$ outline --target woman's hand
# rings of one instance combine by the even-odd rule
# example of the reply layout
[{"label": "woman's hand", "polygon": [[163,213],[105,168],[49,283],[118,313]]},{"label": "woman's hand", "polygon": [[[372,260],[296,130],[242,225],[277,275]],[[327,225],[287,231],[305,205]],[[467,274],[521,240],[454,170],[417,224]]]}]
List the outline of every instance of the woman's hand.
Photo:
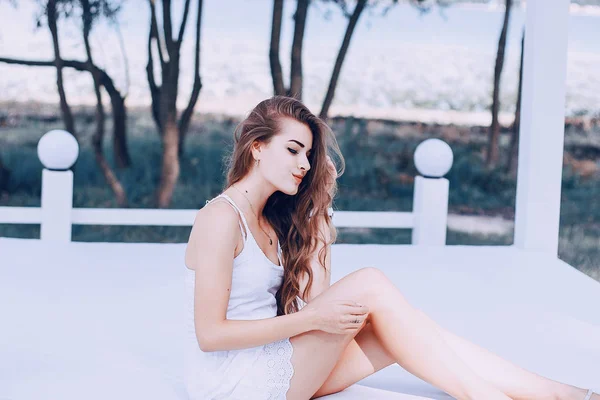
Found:
[{"label": "woman's hand", "polygon": [[336,300],[325,304],[319,301],[306,304],[299,312],[306,314],[310,321],[310,325],[315,329],[336,334],[346,334],[361,328],[365,319],[368,317],[369,311],[368,307],[360,305],[354,301]]}]

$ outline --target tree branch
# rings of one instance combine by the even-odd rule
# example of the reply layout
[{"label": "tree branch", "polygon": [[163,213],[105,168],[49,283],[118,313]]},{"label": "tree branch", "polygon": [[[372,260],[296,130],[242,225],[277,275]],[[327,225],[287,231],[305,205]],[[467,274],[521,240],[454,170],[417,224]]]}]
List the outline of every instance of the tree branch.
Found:
[{"label": "tree branch", "polygon": [[171,56],[173,49],[172,25],[171,14],[171,0],[162,0],[163,16],[163,26],[167,51]]},{"label": "tree branch", "polygon": [[185,30],[188,17],[189,8],[190,4],[190,0],[186,0],[184,8],[184,11],[180,28],[177,41],[179,47],[180,46],[182,42],[184,33]]},{"label": "tree branch", "polygon": [[[81,72],[94,72],[98,74],[100,84],[110,93],[121,95],[109,75],[104,70],[93,64],[91,65],[86,62],[75,60],[71,60],[63,59],[62,62],[64,67],[69,67]],[[31,66],[55,67],[54,61],[29,60],[0,57],[0,62],[8,64]]]},{"label": "tree branch", "polygon": [[48,26],[51,33],[55,59],[55,64],[57,71],[57,86],[60,102],[60,108],[66,130],[72,134],[77,140],[77,134],[75,130],[75,125],[74,118],[69,105],[64,87],[64,81],[62,69],[63,65],[62,58],[60,52],[58,29],[58,23],[57,0],[48,0],[46,7],[46,14]]},{"label": "tree branch", "polygon": [[289,95],[300,100],[302,99],[303,74],[302,71],[302,52],[303,40],[309,3],[309,0],[298,0],[295,16],[295,25],[291,58],[291,74]]},{"label": "tree branch", "polygon": [[198,0],[198,8],[196,24],[195,63],[195,74],[192,92],[190,99],[186,108],[182,114],[179,122],[180,138],[180,149],[184,137],[189,127],[190,121],[202,87],[202,83],[200,75],[200,62],[201,24],[203,0]]},{"label": "tree branch", "polygon": [[165,63],[161,47],[162,48],[159,37],[160,37],[158,30],[155,5],[153,0],[149,0],[149,3],[151,11],[151,24],[149,33],[147,49],[148,55],[148,62],[146,67],[147,79],[148,80],[151,97],[151,110],[153,118],[157,126],[161,126],[160,120],[159,105],[160,89],[156,82],[154,72],[154,60],[152,50],[153,39],[156,39],[156,47],[157,47],[161,65],[164,69]]},{"label": "tree branch", "polygon": [[489,168],[497,164],[499,157],[499,147],[500,125],[498,117],[500,106],[500,86],[501,76],[504,64],[508,27],[510,19],[510,14],[512,6],[512,0],[506,0],[506,8],[504,16],[503,24],[499,40],[494,73],[494,81],[491,112],[492,114],[492,121],[489,132],[486,159],[486,166]]},{"label": "tree branch", "polygon": [[274,0],[273,7],[272,25],[270,46],[269,55],[270,65],[274,91],[274,95],[285,95],[285,88],[283,80],[283,73],[279,57],[282,20],[283,10],[283,0]]},{"label": "tree branch", "polygon": [[9,64],[21,65],[30,66],[54,66],[54,62],[52,61],[40,61],[32,60],[14,59],[10,58],[0,57],[0,62],[1,62]]},{"label": "tree branch", "polygon": [[[157,85],[155,80],[154,73],[154,61],[152,53],[153,28],[151,27],[148,40],[148,44],[147,48],[148,54],[148,62],[146,67],[147,79],[148,80],[151,97],[151,109],[153,118],[158,126],[160,126],[160,116],[158,111],[159,95],[160,90]],[[152,19],[151,25],[155,26],[155,19]]]},{"label": "tree branch", "polygon": [[151,20],[150,39],[156,38],[159,57],[162,66],[166,62],[164,56],[162,49],[163,47],[160,37],[156,15],[156,11],[154,3],[154,0],[149,0],[151,11]]},{"label": "tree branch", "polygon": [[358,21],[366,5],[367,0],[359,0],[357,3],[348,23],[343,41],[338,53],[332,74],[330,80],[328,90],[324,100],[320,114],[321,119],[326,119],[328,114],[329,109],[333,100],[342,66],[350,44],[351,39]]}]

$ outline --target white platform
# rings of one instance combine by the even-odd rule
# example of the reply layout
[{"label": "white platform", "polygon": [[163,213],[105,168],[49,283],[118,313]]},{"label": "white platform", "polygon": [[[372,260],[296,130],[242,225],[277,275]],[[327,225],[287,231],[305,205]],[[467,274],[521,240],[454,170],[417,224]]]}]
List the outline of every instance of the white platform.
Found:
[{"label": "white platform", "polygon": [[[183,327],[183,244],[72,243],[64,246],[50,245],[37,240],[0,238],[0,398],[17,400],[48,398],[63,399],[186,400],[182,382],[182,349],[180,337]],[[561,261],[535,253],[527,253],[508,247],[472,247],[454,246],[426,249],[410,246],[370,245],[336,245],[333,249],[333,281],[366,265],[378,267],[388,275],[414,306],[422,309],[443,326],[519,365],[547,377],[579,386],[600,388],[600,284]],[[341,393],[324,397],[331,400],[380,399],[451,398],[444,393],[394,364]],[[371,390],[366,386],[392,391]]]}]

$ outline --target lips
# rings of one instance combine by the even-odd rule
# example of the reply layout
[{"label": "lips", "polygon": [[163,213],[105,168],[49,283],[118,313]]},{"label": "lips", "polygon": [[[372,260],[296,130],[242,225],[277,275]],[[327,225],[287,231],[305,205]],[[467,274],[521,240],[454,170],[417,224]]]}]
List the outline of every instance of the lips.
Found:
[{"label": "lips", "polygon": [[303,177],[293,174],[292,174],[295,179],[298,182],[296,183],[300,183],[302,181]]}]

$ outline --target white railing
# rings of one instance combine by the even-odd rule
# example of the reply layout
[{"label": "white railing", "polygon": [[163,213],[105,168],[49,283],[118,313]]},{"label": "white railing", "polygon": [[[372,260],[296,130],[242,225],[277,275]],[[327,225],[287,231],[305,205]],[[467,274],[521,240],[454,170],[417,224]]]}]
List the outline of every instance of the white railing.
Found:
[{"label": "white railing", "polygon": [[[138,225],[161,226],[192,226],[197,210],[129,209],[74,208],[72,204],[73,194],[73,172],[69,169],[76,161],[79,151],[78,144],[69,132],[54,130],[45,134],[38,143],[38,155],[44,167],[42,175],[41,207],[0,207],[0,224],[41,224],[40,240],[54,242],[70,242],[72,225]],[[413,201],[413,212],[370,212],[336,211],[333,220],[336,227],[394,228],[402,229],[412,229],[412,245],[444,246],[446,241],[449,182],[443,177],[452,166],[453,156],[450,146],[438,139],[428,139],[421,143],[415,151],[415,165],[422,176],[416,176]]]}]

